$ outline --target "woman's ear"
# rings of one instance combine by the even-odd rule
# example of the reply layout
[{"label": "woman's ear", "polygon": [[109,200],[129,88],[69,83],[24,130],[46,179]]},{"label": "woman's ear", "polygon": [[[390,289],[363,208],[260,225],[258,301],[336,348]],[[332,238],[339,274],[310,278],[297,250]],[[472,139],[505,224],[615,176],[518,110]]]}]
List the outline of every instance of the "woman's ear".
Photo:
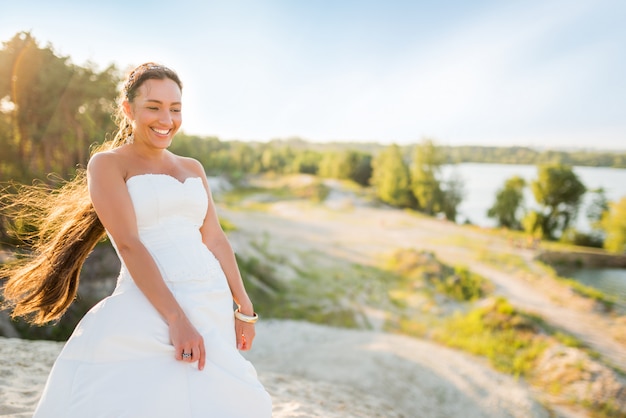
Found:
[{"label": "woman's ear", "polygon": [[124,100],[122,104],[123,111],[127,118],[132,121],[133,119],[134,121],[132,108],[130,103],[128,100]]}]

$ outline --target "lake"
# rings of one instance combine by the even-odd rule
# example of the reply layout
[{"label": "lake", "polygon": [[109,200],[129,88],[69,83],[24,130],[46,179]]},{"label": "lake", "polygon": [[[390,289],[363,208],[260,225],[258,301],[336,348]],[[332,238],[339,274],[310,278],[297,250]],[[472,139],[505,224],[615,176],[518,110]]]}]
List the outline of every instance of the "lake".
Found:
[{"label": "lake", "polygon": [[[495,220],[488,218],[486,212],[493,205],[497,191],[503,187],[505,180],[515,175],[522,177],[529,183],[537,177],[537,167],[532,165],[485,164],[478,163],[464,163],[452,166],[445,166],[443,172],[446,177],[454,173],[464,181],[465,197],[459,208],[459,215],[456,220],[460,223],[468,221],[474,224],[487,227],[497,226]],[[588,190],[604,188],[605,194],[609,201],[616,201],[626,196],[626,169],[620,169],[600,167],[572,167],[575,173]],[[616,295],[619,305],[626,308],[626,269],[581,269],[572,273],[571,277],[586,285],[596,288],[608,294]],[[579,209],[576,227],[582,231],[589,231],[589,224],[586,217],[587,207],[590,203],[591,197],[587,192]],[[525,191],[525,201],[527,209],[536,205],[529,186]]]},{"label": "lake", "polygon": [[[465,193],[464,199],[459,207],[457,221],[461,223],[468,221],[476,225],[491,227],[496,225],[495,220],[487,217],[486,212],[493,205],[497,191],[503,187],[506,180],[516,175],[525,179],[529,183],[537,178],[537,167],[532,165],[485,164],[478,163],[464,163],[444,166],[443,173],[446,178],[453,173],[463,180]],[[620,169],[601,167],[572,167],[575,173],[588,190],[604,188],[606,197],[611,201],[616,201],[626,196],[626,169]],[[592,196],[587,192],[582,202],[576,224],[577,228],[583,231],[588,231],[589,227],[586,217],[586,210]],[[525,191],[525,201],[527,209],[537,206],[529,186]]]},{"label": "lake", "polygon": [[586,285],[599,289],[605,293],[616,297],[616,303],[622,308],[626,309],[626,269],[585,269],[579,269],[572,273],[570,277]]}]

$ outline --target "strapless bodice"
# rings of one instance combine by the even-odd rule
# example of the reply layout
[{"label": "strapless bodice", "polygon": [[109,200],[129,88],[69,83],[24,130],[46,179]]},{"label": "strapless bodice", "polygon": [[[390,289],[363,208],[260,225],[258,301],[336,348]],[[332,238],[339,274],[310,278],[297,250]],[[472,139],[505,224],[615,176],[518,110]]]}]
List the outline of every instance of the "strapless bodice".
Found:
[{"label": "strapless bodice", "polygon": [[[154,258],[166,282],[181,282],[211,280],[224,275],[214,270],[219,267],[213,255],[203,243],[200,231],[208,206],[208,198],[201,177],[191,177],[181,181],[171,176],[163,174],[141,174],[129,178],[126,183],[135,213],[139,236],[142,242]],[[122,270],[120,281],[129,276],[122,259]]]},{"label": "strapless bodice", "polygon": [[172,176],[164,174],[141,174],[129,178],[126,183],[134,208],[140,234],[151,229],[168,229],[180,227],[191,227],[197,229],[202,225],[207,209],[207,196],[202,181],[200,177],[190,177],[181,182]]}]

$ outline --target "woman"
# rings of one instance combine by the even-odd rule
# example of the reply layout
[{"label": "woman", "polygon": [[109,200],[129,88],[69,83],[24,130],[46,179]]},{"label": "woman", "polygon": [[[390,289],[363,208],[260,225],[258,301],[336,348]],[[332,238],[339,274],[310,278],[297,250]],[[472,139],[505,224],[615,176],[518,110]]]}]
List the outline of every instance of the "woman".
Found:
[{"label": "woman", "polygon": [[[243,284],[232,249],[220,226],[203,167],[195,160],[175,155],[167,150],[181,123],[181,102],[182,84],[175,72],[161,65],[146,63],[131,72],[123,87],[118,113],[119,132],[92,156],[85,176],[79,176],[67,185],[51,200],[47,196],[49,211],[39,212],[40,241],[32,258],[24,263],[6,268],[2,275],[8,277],[3,293],[15,316],[32,316],[34,323],[45,323],[62,315],[75,296],[80,268],[86,257],[106,231],[123,263],[115,291],[89,311],[81,321],[55,363],[34,416],[40,418],[147,417],[271,417],[271,399],[257,379],[254,368],[236,350],[249,350],[255,337],[254,323],[257,318]],[[23,198],[32,202],[37,196],[32,194]],[[239,306],[233,315],[233,301]]]}]

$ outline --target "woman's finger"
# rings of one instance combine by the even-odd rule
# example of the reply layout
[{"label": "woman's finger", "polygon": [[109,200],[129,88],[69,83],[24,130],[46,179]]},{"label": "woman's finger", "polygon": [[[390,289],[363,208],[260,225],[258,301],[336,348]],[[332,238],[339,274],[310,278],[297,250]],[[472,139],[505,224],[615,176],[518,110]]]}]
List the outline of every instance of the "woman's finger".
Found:
[{"label": "woman's finger", "polygon": [[181,357],[182,361],[190,362],[194,361],[193,360],[194,353],[192,349],[183,349],[181,353]]},{"label": "woman's finger", "polygon": [[198,353],[198,370],[203,370],[205,365],[206,358],[206,354],[203,339],[200,343]]},{"label": "woman's finger", "polygon": [[253,324],[246,323],[242,323],[237,326],[236,325],[237,343],[237,347],[239,350],[246,351],[250,349],[252,345],[252,342],[255,336],[255,329]]}]

